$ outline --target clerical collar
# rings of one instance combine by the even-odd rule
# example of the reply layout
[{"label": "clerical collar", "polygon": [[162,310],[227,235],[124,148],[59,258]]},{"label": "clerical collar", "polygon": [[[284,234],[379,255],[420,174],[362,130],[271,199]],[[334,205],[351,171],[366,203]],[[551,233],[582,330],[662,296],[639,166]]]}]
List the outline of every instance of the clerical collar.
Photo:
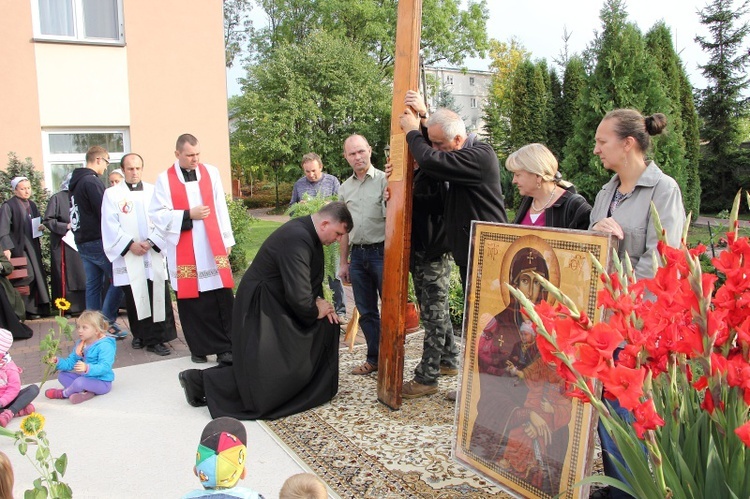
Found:
[{"label": "clerical collar", "polygon": [[180,166],[181,171],[182,171],[185,182],[196,181],[197,181],[197,170],[195,169],[191,170],[181,167]]},{"label": "clerical collar", "polygon": [[130,191],[141,191],[143,190],[143,186],[142,182],[137,182],[139,183],[135,184],[126,183]]}]

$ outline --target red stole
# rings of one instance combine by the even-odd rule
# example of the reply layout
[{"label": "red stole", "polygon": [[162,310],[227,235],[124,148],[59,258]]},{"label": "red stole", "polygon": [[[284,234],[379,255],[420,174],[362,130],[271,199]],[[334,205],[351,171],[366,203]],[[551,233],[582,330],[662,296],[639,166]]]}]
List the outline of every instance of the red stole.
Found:
[{"label": "red stole", "polygon": [[[212,254],[224,288],[233,289],[234,283],[228,257],[219,226],[217,214],[215,207],[210,175],[203,164],[198,164],[198,170],[200,174],[199,187],[203,202],[210,210],[209,216],[203,220]],[[192,229],[181,233],[176,249],[177,297],[181,299],[190,298],[197,298],[199,294],[198,277],[193,241]],[[177,174],[177,168],[173,166],[168,171],[168,178],[173,206],[175,210],[190,210],[190,207],[185,184],[180,181]]]}]

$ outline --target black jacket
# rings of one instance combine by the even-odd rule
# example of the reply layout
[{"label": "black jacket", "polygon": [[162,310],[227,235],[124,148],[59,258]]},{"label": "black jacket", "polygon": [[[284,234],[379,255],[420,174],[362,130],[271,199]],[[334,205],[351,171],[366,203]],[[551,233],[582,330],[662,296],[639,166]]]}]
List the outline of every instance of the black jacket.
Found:
[{"label": "black jacket", "polygon": [[429,261],[440,257],[450,251],[446,241],[443,212],[447,193],[447,186],[445,182],[437,180],[424,173],[420,168],[414,172],[412,198],[413,196],[411,243],[412,252],[418,251],[425,252],[424,258]]},{"label": "black jacket", "polygon": [[[576,188],[572,185],[565,189],[565,193],[550,207],[545,210],[545,226],[550,227],[588,230],[589,226],[590,215],[592,208],[585,198],[577,193]],[[530,207],[533,198],[529,196],[524,196],[522,200],[513,223],[520,224]]]},{"label": "black jacket", "polygon": [[102,239],[101,228],[101,209],[104,192],[104,186],[98,174],[92,169],[84,167],[73,171],[69,186],[71,194],[71,225],[76,244],[88,242]]},{"label": "black jacket", "polygon": [[469,242],[472,220],[507,223],[503,196],[500,183],[500,174],[498,158],[490,145],[475,141],[473,134],[468,138],[462,149],[446,152],[434,150],[427,139],[418,131],[411,131],[406,135],[409,148],[420,169],[435,179],[449,182],[444,211],[446,238],[457,265],[465,268],[468,264]]}]

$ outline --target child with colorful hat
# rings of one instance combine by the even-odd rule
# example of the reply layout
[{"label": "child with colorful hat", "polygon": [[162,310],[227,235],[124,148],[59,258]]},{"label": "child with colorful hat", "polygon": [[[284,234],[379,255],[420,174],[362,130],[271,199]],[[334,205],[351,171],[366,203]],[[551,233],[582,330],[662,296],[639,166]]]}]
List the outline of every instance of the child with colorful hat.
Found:
[{"label": "child with colorful hat", "polygon": [[5,427],[14,416],[24,416],[34,412],[34,407],[31,403],[39,393],[39,388],[34,384],[21,389],[20,374],[22,370],[12,360],[9,351],[13,343],[12,333],[6,329],[0,328],[0,426]]},{"label": "child with colorful hat", "polygon": [[199,479],[203,488],[191,492],[183,496],[183,499],[218,497],[226,498],[263,499],[263,496],[252,490],[247,488],[235,486],[239,480],[244,478],[246,473],[245,465],[247,457],[247,436],[245,426],[239,421],[230,417],[219,417],[208,423],[202,433],[200,443],[197,450],[194,472]]}]

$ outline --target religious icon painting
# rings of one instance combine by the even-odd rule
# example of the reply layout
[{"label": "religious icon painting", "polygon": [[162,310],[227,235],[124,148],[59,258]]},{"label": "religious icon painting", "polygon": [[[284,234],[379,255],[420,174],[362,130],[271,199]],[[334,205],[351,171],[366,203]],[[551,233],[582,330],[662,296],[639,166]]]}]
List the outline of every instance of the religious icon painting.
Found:
[{"label": "religious icon painting", "polygon": [[574,486],[591,471],[597,418],[593,407],[567,395],[565,383],[551,366],[542,361],[537,348],[535,330],[522,313],[520,304],[510,293],[505,284],[515,287],[535,304],[545,300],[554,305],[554,299],[533,277],[534,273],[543,276],[569,297],[594,321],[599,320],[601,311],[596,308],[597,293],[602,286],[598,270],[590,261],[588,254],[593,254],[607,269],[612,245],[611,236],[585,231],[475,222],[472,231],[464,326],[465,345],[457,403],[454,454],[457,461],[474,469],[509,492],[523,497],[550,498],[560,495],[565,498],[588,497],[588,486]]}]

